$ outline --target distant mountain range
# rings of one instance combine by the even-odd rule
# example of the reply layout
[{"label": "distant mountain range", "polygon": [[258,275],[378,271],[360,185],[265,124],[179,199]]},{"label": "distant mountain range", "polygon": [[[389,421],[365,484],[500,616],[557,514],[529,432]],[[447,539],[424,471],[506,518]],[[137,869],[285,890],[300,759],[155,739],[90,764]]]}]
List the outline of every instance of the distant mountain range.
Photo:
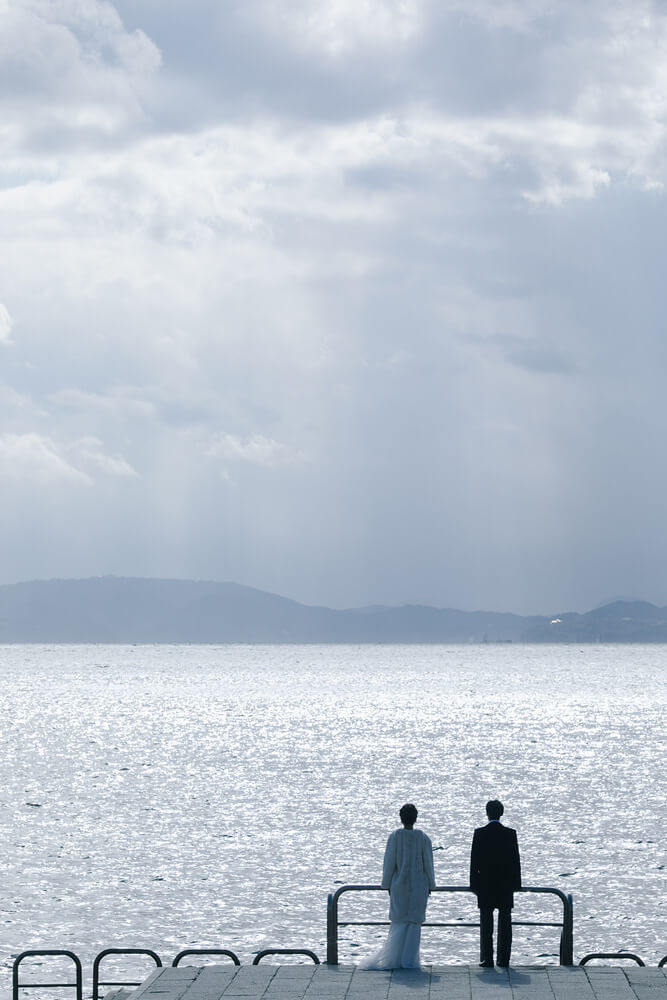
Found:
[{"label": "distant mountain range", "polygon": [[343,610],[307,605],[262,591],[232,583],[108,577],[86,579],[37,581],[0,586],[0,643],[421,643],[488,642],[667,642],[667,610],[642,601],[616,601],[582,615],[571,612],[550,616],[525,616],[493,612],[469,612],[418,605],[380,606]]}]

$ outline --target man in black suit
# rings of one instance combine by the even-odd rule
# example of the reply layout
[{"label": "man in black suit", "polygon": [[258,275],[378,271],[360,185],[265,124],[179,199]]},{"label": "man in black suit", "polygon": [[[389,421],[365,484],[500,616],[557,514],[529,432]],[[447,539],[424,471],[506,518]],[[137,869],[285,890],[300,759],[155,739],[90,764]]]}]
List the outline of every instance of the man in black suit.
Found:
[{"label": "man in black suit", "polygon": [[513,906],[513,892],[521,888],[521,875],[519,849],[515,830],[502,825],[500,819],[505,809],[499,800],[490,800],[486,806],[488,825],[475,829],[472,844],[470,862],[470,887],[476,893],[480,915],[480,967],[493,968],[493,911],[498,908],[497,966],[509,967],[512,937],[511,913]]}]

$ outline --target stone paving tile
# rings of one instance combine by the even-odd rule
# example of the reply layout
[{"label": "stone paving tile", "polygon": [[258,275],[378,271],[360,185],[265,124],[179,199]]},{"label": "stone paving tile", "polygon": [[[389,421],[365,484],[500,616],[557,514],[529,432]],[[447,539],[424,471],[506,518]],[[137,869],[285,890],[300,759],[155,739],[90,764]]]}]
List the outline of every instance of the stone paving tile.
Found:
[{"label": "stone paving tile", "polygon": [[[299,976],[278,976],[272,981],[277,985],[286,986],[287,988],[304,991],[316,989],[320,979],[311,973],[307,975]],[[325,989],[331,985],[335,988],[337,984],[332,984],[327,980],[322,983]],[[342,980],[337,981],[344,990],[348,982]]]},{"label": "stone paving tile", "polygon": [[353,998],[360,997],[378,997],[387,996],[389,991],[389,983],[375,982],[364,983],[363,980],[353,980],[347,992],[347,997]]},{"label": "stone paving tile", "polygon": [[274,997],[278,1000],[301,1000],[304,996],[303,991],[287,992],[273,992],[270,988],[262,995],[265,1000]]},{"label": "stone paving tile", "polygon": [[178,968],[197,968],[201,974],[220,976],[235,976],[240,972],[248,968],[252,969],[257,967],[238,966],[230,961],[223,964],[216,964],[208,963],[195,966],[189,966],[187,960],[184,960]]},{"label": "stone paving tile", "polygon": [[209,974],[204,976],[204,969],[201,974],[192,984],[189,991],[191,995],[201,992],[216,991],[224,991],[229,984],[235,979],[234,974],[222,976]]},{"label": "stone paving tile", "polygon": [[353,972],[337,973],[329,971],[324,966],[317,966],[312,977],[313,981],[323,985],[347,985],[353,977]]},{"label": "stone paving tile", "polygon": [[[242,965],[233,967],[233,972],[236,979],[245,982],[259,982],[271,979],[283,970],[267,965],[252,965],[246,966]],[[207,965],[206,970],[213,973],[216,967]],[[226,967],[223,971],[227,974],[229,971]]]},{"label": "stone paving tile", "polygon": [[307,991],[307,995],[312,996],[326,996],[330,997],[341,996],[345,997],[350,985],[350,979],[334,979],[327,977],[317,976],[308,984]]},{"label": "stone paving tile", "polygon": [[636,995],[627,978],[625,969],[617,968],[587,967],[586,974],[597,1000],[636,1000]]},{"label": "stone paving tile", "polygon": [[630,967],[626,971],[626,977],[639,997],[644,992],[650,996],[655,996],[655,990],[664,989],[667,984],[667,969],[646,967],[646,968],[637,967],[636,969]]},{"label": "stone paving tile", "polygon": [[150,988],[154,980],[162,974],[163,970],[162,968],[156,968],[139,987],[132,991],[133,998],[141,996],[146,990]]},{"label": "stone paving tile", "polygon": [[553,992],[554,1000],[594,1000],[595,995],[585,974],[581,975],[582,970],[576,969],[550,969],[548,973],[549,983]]},{"label": "stone paving tile", "polygon": [[378,984],[368,988],[361,986],[352,986],[346,995],[346,1000],[385,1000],[389,995],[389,985],[382,985]]},{"label": "stone paving tile", "polygon": [[[312,979],[279,979],[276,977],[271,984],[269,988],[272,993],[300,993],[302,997],[308,994],[312,994],[314,989],[318,993],[317,987],[313,985]],[[343,987],[343,996],[345,995],[345,991]]]},{"label": "stone paving tile", "polygon": [[262,995],[266,989],[268,984],[264,983],[239,983],[233,981],[226,986],[225,993],[226,996],[253,996]]},{"label": "stone paving tile", "polygon": [[[155,997],[161,1000],[179,1000],[186,991],[189,984],[196,978],[197,970],[189,969],[157,968],[131,995],[133,1000]],[[164,972],[168,972],[168,977],[164,976]]]},{"label": "stone paving tile", "polygon": [[220,1000],[224,993],[226,985],[222,984],[217,988],[199,989],[194,986],[188,991],[188,1000]]},{"label": "stone paving tile", "polygon": [[266,979],[253,979],[245,980],[238,976],[228,982],[225,989],[225,993],[229,995],[239,995],[243,994],[254,995],[261,994],[270,986],[274,986],[274,981]]},{"label": "stone paving tile", "polygon": [[193,966],[188,966],[184,963],[183,968],[195,968],[198,972],[197,981],[204,979],[229,979],[234,978],[243,967],[234,965],[224,966],[209,965]]},{"label": "stone paving tile", "polygon": [[388,991],[390,984],[390,979],[380,974],[377,974],[370,972],[361,972],[350,980],[348,988],[348,992],[377,992]]},{"label": "stone paving tile", "polygon": [[[321,968],[314,964],[307,965],[284,965],[277,967],[275,971],[277,976],[281,978],[290,979],[307,980],[312,979],[316,972]],[[255,966],[256,970],[262,966]]]},{"label": "stone paving tile", "polygon": [[321,966],[317,965],[317,970],[310,978],[309,985],[324,990],[345,990],[349,986],[352,979],[352,975],[337,976],[323,970],[320,973]]},{"label": "stone paving tile", "polygon": [[307,991],[309,995],[325,996],[345,996],[350,984],[348,980],[332,980],[325,977],[316,977],[307,985]]},{"label": "stone paving tile", "polygon": [[210,973],[206,970],[202,969],[196,980],[191,985],[189,989],[189,993],[223,990],[236,979],[234,974],[222,976]]},{"label": "stone paving tile", "polygon": [[347,996],[368,996],[385,995],[388,993],[390,984],[389,981],[378,979],[372,979],[370,972],[367,978],[362,976],[356,977],[352,980],[348,988]]},{"label": "stone paving tile", "polygon": [[363,970],[358,970],[351,979],[350,988],[358,988],[369,989],[378,987],[389,988],[391,981],[391,972]]},{"label": "stone paving tile", "polygon": [[388,996],[388,990],[380,990],[376,988],[376,989],[365,991],[367,990],[351,989],[346,996],[346,1000],[385,1000]]},{"label": "stone paving tile", "polygon": [[195,982],[188,991],[188,1000],[204,1000],[212,996],[222,996],[229,985],[228,979],[208,979],[205,983],[201,984]]}]

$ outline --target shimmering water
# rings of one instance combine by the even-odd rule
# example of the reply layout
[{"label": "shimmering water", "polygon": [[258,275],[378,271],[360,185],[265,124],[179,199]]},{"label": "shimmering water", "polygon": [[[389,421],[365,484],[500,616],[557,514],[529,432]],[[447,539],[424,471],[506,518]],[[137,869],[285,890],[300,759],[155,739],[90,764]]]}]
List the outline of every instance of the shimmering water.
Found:
[{"label": "shimmering water", "polygon": [[[434,855],[439,884],[466,884],[470,839],[488,797],[504,799],[507,823],[518,829],[526,884],[555,886],[575,896],[575,956],[594,950],[631,949],[653,965],[667,950],[667,801],[664,779],[667,672],[664,647],[595,646],[590,648],[491,646],[17,646],[0,648],[0,668],[4,705],[0,762],[2,866],[0,955],[7,989],[12,956],[29,947],[70,947],[87,961],[107,946],[151,946],[167,960],[184,947],[231,947],[247,963],[259,947],[308,946],[324,957],[326,894],[342,882],[378,882],[386,834],[397,825],[397,808],[408,799],[419,805],[419,824],[443,850]],[[424,961],[476,961],[476,930],[424,930]],[[517,928],[513,961],[557,963],[557,932]],[[430,919],[475,919],[474,903],[466,896],[439,896],[431,904]],[[351,928],[341,936],[341,960],[355,960],[385,931]],[[517,919],[560,919],[559,906],[521,896]],[[366,914],[385,919],[386,896],[365,899]]]}]

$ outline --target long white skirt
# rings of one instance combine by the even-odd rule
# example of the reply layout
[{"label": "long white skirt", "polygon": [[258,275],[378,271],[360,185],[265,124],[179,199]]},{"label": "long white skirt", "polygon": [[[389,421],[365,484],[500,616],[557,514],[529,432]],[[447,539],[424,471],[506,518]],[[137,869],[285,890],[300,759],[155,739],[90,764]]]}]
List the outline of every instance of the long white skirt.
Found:
[{"label": "long white skirt", "polygon": [[369,970],[384,970],[401,968],[410,969],[417,969],[421,968],[420,957],[421,924],[391,922],[387,940],[380,950],[370,957],[360,961],[358,968]]}]

